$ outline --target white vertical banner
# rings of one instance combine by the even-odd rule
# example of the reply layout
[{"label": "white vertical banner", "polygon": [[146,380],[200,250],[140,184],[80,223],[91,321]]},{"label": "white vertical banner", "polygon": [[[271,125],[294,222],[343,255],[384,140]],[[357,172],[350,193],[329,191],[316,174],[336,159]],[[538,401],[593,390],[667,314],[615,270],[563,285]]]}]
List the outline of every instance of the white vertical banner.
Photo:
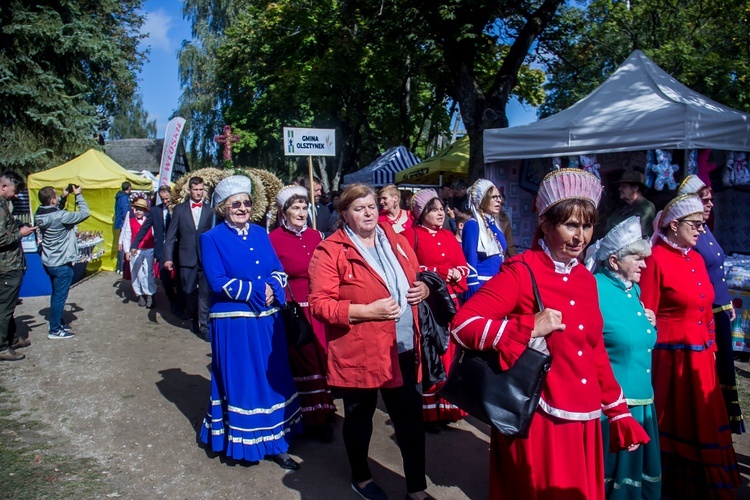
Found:
[{"label": "white vertical banner", "polygon": [[[167,125],[165,134],[159,174],[159,187],[166,185],[168,186],[171,181],[173,168],[179,144],[179,140],[186,120],[180,117],[174,117]],[[157,195],[157,203],[160,203],[160,199]]]}]

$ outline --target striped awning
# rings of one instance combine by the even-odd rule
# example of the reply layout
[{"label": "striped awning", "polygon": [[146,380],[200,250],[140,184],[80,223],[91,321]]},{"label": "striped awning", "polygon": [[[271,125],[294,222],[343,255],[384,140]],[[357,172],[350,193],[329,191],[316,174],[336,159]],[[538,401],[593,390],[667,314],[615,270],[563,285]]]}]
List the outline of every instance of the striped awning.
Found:
[{"label": "striped awning", "polygon": [[344,180],[343,184],[362,183],[370,184],[374,186],[382,186],[394,183],[394,177],[396,173],[420,163],[420,159],[403,146],[397,146],[389,149],[383,154],[370,164],[358,171],[344,176]]}]

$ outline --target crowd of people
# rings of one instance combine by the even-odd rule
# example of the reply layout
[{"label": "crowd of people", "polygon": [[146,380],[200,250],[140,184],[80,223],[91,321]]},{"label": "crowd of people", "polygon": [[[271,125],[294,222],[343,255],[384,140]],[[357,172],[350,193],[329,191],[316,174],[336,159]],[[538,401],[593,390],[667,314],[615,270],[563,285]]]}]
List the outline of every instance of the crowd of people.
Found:
[{"label": "crowd of people", "polygon": [[[731,498],[740,478],[731,436],[745,431],[737,395],[729,326],[734,314],[723,274],[723,252],[707,226],[713,204],[712,190],[694,175],[684,179],[675,198],[658,213],[646,198],[642,174],[627,171],[617,184],[622,204],[604,223],[602,237],[593,242],[602,190],[600,179],[580,169],[559,169],[543,178],[534,204],[539,221],[532,248],[518,254],[503,207],[505,194],[487,179],[412,192],[407,205],[397,186],[386,186],[378,192],[364,183],[347,186],[330,206],[324,202],[320,181],[281,188],[277,196],[277,223],[273,230],[251,223],[252,180],[239,174],[217,183],[209,200],[202,178],[188,179],[188,200],[172,207],[169,187],[158,190],[159,204],[117,196],[122,256],[140,307],[153,308],[157,276],[168,295],[172,312],[191,319],[193,331],[212,344],[210,405],[198,432],[199,442],[213,452],[249,464],[266,459],[289,471],[301,467],[289,453],[291,437],[300,433],[327,443],[336,435],[334,399],[342,399],[344,415],[341,433],[351,471],[351,488],[364,499],[387,499],[367,463],[378,396],[382,397],[403,461],[406,498],[427,499],[425,432],[435,433],[467,416],[465,412],[440,397],[441,380],[428,380],[424,353],[420,305],[432,293],[425,276],[432,272],[444,283],[446,296],[457,312],[450,325],[450,343],[439,361],[447,374],[458,349],[495,350],[503,368],[510,368],[527,348],[549,353],[553,361],[526,439],[491,431],[489,486],[490,498]],[[44,265],[53,282],[49,338],[73,336],[55,308],[67,296],[70,228],[89,214],[79,187],[74,189],[78,212],[61,210],[57,191],[44,188],[36,221],[42,234]],[[20,239],[37,228],[14,227],[0,202],[0,275],[21,287]],[[18,356],[13,334],[13,307],[19,290],[0,289],[0,360]],[[313,335],[305,341],[290,341],[284,314],[292,303],[300,307]],[[0,197],[12,199],[19,180],[7,173],[0,176]]]}]

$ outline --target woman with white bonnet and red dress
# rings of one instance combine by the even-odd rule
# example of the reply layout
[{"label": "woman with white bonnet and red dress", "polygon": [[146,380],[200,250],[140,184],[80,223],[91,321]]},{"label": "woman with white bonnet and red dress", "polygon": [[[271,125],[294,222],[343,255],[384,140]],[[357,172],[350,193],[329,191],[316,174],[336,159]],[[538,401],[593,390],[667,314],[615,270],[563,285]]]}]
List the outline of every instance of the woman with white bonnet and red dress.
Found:
[{"label": "woman with white bonnet and red dress", "polygon": [[647,259],[641,280],[642,298],[644,305],[656,313],[657,341],[654,349],[652,378],[659,429],[662,466],[662,493],[671,498],[734,498],[733,489],[741,485],[729,422],[715,366],[715,337],[713,312],[714,292],[703,258],[694,249],[702,235],[704,226],[704,206],[698,194],[687,194],[674,197],[656,217],[652,253]]},{"label": "woman with white bonnet and red dress", "polygon": [[[561,169],[549,173],[541,183],[536,201],[539,223],[536,241],[531,249],[506,261],[499,272],[462,306],[452,323],[454,339],[465,348],[479,350],[497,350],[502,368],[509,369],[530,344],[538,350],[546,350],[552,355],[552,364],[544,384],[538,407],[531,422],[527,438],[509,437],[492,430],[490,456],[490,499],[525,499],[544,498],[567,499],[604,499],[604,450],[634,450],[650,439],[629,411],[622,389],[615,379],[603,341],[603,324],[594,276],[578,261],[592,235],[602,188],[596,177],[580,169]],[[603,443],[600,419],[602,412],[610,419],[610,440]],[[531,271],[535,277],[545,309],[539,313],[532,289]]]},{"label": "woman with white bonnet and red dress", "polygon": [[325,327],[311,315],[308,305],[309,281],[308,269],[313,251],[323,239],[323,233],[308,226],[308,195],[305,187],[292,185],[282,188],[277,195],[278,217],[281,224],[268,235],[288,278],[286,292],[287,300],[293,300],[299,303],[315,335],[312,341],[300,346],[288,345],[290,365],[299,396],[305,430],[305,434],[327,443],[333,439],[333,428],[331,424],[335,418],[335,407],[330,389],[327,383],[327,364]]},{"label": "woman with white bonnet and red dress", "polygon": [[[434,271],[444,280],[458,310],[459,306],[458,296],[467,290],[466,280],[469,270],[460,245],[453,233],[443,227],[445,212],[443,204],[435,189],[424,189],[417,192],[412,198],[412,213],[415,223],[402,233],[415,252],[421,271]],[[423,388],[422,405],[426,431],[438,432],[441,424],[445,425],[450,422],[456,422],[467,415],[455,405],[435,395],[443,384],[443,381],[429,388]],[[455,351],[455,345],[451,342],[446,353],[440,357],[447,374]]]},{"label": "woman with white bonnet and red dress", "polygon": [[507,247],[507,243],[503,233],[496,223],[495,217],[499,214],[502,209],[503,196],[490,180],[484,179],[478,179],[468,190],[469,205],[473,218],[468,220],[464,225],[462,233],[462,249],[470,270],[467,280],[467,290],[463,297],[467,299],[496,274],[502,265]]},{"label": "woman with white bonnet and red dress", "polygon": [[[716,354],[716,368],[733,434],[741,434],[745,432],[745,427],[738,396],[732,339],[731,324],[736,315],[726,281],[724,269],[724,252],[708,226],[704,225],[704,233],[700,235],[694,250],[703,257],[715,295],[712,303],[715,324]],[[700,197],[703,204],[703,221],[707,223],[714,205],[712,188],[706,185],[701,179],[694,175],[688,175],[682,182],[678,189],[678,195],[694,193]]]}]

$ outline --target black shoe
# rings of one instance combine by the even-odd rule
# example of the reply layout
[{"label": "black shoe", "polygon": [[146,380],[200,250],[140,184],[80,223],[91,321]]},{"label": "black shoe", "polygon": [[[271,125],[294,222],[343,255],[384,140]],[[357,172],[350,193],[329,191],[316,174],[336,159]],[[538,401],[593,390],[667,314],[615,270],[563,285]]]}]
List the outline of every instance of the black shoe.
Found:
[{"label": "black shoe", "polygon": [[356,482],[352,482],[351,485],[352,489],[361,497],[368,500],[387,500],[388,496],[382,488],[373,481],[360,488]]},{"label": "black shoe", "polygon": [[280,453],[276,455],[269,455],[267,458],[274,462],[278,465],[283,469],[288,470],[299,470],[299,465],[297,462],[287,455],[285,459]]},{"label": "black shoe", "polygon": [[436,422],[425,422],[424,425],[424,431],[433,434],[439,434],[441,430],[441,429],[440,425]]}]

